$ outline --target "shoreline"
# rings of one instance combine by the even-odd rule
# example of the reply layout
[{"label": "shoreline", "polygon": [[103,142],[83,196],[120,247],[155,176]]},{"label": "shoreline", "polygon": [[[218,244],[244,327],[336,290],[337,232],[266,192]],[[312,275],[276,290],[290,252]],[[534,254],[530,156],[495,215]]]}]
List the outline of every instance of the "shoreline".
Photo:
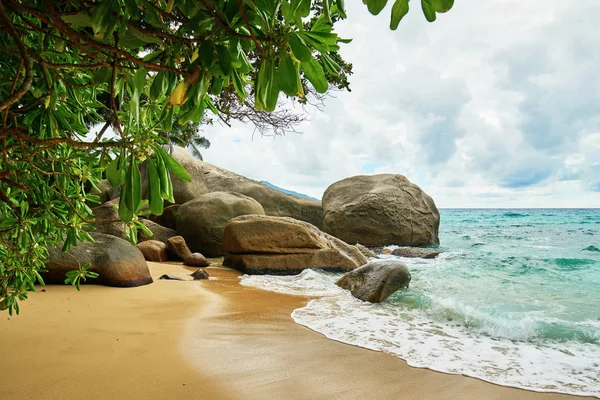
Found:
[{"label": "shoreline", "polygon": [[[3,315],[0,323],[3,339],[0,345],[2,385],[0,399],[33,398],[38,399],[83,398],[88,399],[163,398],[252,399],[276,398],[297,399],[369,398],[446,399],[523,399],[546,400],[595,398],[532,391],[496,385],[479,379],[408,366],[404,360],[387,354],[335,341],[293,321],[291,311],[305,305],[310,298],[275,293],[240,285],[237,271],[209,266],[210,281],[188,282],[156,280],[153,284],[136,288],[113,288],[86,284],[79,293],[72,287],[53,285],[39,288],[25,303],[19,316]],[[148,263],[154,278],[166,273],[184,276],[195,269],[176,264]]]}]

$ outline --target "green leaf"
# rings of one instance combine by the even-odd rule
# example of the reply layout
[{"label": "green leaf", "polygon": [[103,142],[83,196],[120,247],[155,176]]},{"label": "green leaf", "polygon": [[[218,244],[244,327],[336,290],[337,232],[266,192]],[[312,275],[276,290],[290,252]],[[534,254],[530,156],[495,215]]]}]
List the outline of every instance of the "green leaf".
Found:
[{"label": "green leaf", "polygon": [[163,41],[164,40],[159,37],[150,35],[148,35],[138,30],[131,26],[128,27],[132,35],[136,37],[145,43],[162,43]]},{"label": "green leaf", "polygon": [[82,13],[71,15],[61,15],[61,19],[66,23],[72,25],[86,27],[92,27],[92,20],[90,16],[86,13]]},{"label": "green leaf", "polygon": [[435,12],[442,13],[449,11],[452,8],[454,4],[454,0],[428,0],[429,3]]},{"label": "green leaf", "polygon": [[139,67],[135,74],[133,79],[135,90],[137,90],[138,94],[144,93],[143,92],[147,82],[146,79],[147,70],[143,67]]},{"label": "green leaf", "polygon": [[131,211],[135,212],[139,209],[141,201],[141,176],[138,163],[133,157],[132,154],[132,159],[130,167],[130,184],[132,189],[132,193],[131,200],[132,200],[131,207]]},{"label": "green leaf", "polygon": [[315,59],[312,59],[308,62],[302,62],[302,69],[304,73],[307,78],[311,83],[317,92],[321,93],[325,93],[328,88],[328,83],[324,74],[324,72],[321,66]]},{"label": "green leaf", "polygon": [[109,163],[106,168],[105,173],[106,171],[106,176],[112,186],[115,187],[119,186],[121,183],[121,173],[119,170],[119,157],[117,157]]},{"label": "green leaf", "polygon": [[103,0],[93,8],[91,14],[91,26],[94,32],[94,34],[99,35],[104,34],[112,18],[112,0]]},{"label": "green leaf", "polygon": [[342,18],[345,19],[347,18],[345,7],[344,0],[336,0],[336,4],[338,8],[339,13]]},{"label": "green leaf", "polygon": [[161,187],[156,165],[154,161],[150,156],[147,160],[148,174],[148,193],[149,207],[151,212],[156,215],[161,215],[163,212],[163,200],[161,196],[160,191]]},{"label": "green leaf", "polygon": [[385,7],[387,3],[387,0],[367,0],[367,7],[370,13],[374,15],[378,15]]},{"label": "green leaf", "polygon": [[166,74],[166,71],[159,71],[154,78],[150,90],[150,97],[153,101],[157,101],[162,95],[166,95],[167,90],[168,86],[168,82]]},{"label": "green leaf", "polygon": [[131,188],[126,184],[121,191],[121,195],[119,203],[119,209],[118,211],[120,219],[125,222],[128,222],[132,220],[134,215],[133,211],[130,209],[127,203],[130,201],[129,198],[131,195]]},{"label": "green leaf", "polygon": [[330,56],[325,53],[321,53],[321,57],[324,65],[328,73],[332,75],[336,76],[340,73],[341,68]]},{"label": "green leaf", "polygon": [[247,95],[244,82],[240,76],[237,70],[234,69],[232,75],[234,87],[239,98],[241,100],[246,99]]},{"label": "green leaf", "polygon": [[408,13],[409,9],[409,0],[396,0],[392,8],[390,27],[391,30],[396,30],[403,17]]},{"label": "green leaf", "polygon": [[310,14],[311,6],[311,0],[300,0],[300,3],[297,9],[298,14],[302,17],[306,17]]},{"label": "green leaf", "polygon": [[218,62],[221,69],[224,75],[230,75],[232,67],[231,54],[228,49],[224,46],[217,46],[216,48],[217,52]]},{"label": "green leaf", "polygon": [[212,43],[208,41],[204,41],[200,46],[198,50],[198,57],[201,63],[205,68],[209,68],[212,64],[214,59],[213,52],[213,48]]},{"label": "green leaf", "polygon": [[280,61],[279,66],[277,70],[277,80],[279,88],[288,96],[294,96],[298,93],[297,86],[297,73],[295,64],[291,57],[288,53],[284,52],[280,54]]},{"label": "green leaf", "polygon": [[429,0],[421,0],[422,9],[427,21],[432,22],[436,21],[436,13],[435,11],[429,2]]},{"label": "green leaf", "polygon": [[301,62],[308,62],[312,58],[312,54],[309,48],[305,45],[297,34],[291,33],[288,37],[290,47],[296,59],[297,59]]},{"label": "green leaf", "polygon": [[180,179],[186,182],[191,182],[191,178],[185,169],[169,154],[160,146],[156,145],[154,148],[158,156],[163,160],[166,167],[176,176]]}]

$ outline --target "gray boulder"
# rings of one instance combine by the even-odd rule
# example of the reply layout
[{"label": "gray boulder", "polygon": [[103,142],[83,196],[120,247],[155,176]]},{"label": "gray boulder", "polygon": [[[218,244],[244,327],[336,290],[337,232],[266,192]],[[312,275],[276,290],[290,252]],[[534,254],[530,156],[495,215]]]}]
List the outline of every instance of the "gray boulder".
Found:
[{"label": "gray boulder", "polygon": [[361,300],[373,303],[380,303],[400,288],[408,288],[411,277],[408,267],[403,263],[393,260],[371,262],[346,274],[340,278],[336,284],[341,287],[350,291],[353,296]]},{"label": "gray boulder", "polygon": [[177,212],[177,230],[185,239],[190,249],[194,252],[199,252],[209,257],[216,257],[224,254],[222,246],[223,231],[225,226],[230,219],[243,215],[252,214],[265,214],[262,205],[252,198],[238,193],[228,192],[212,192],[199,197],[182,205]]},{"label": "gray boulder", "polygon": [[439,244],[438,232],[440,220],[439,213],[432,198],[402,175],[382,174],[366,176],[354,176],[337,182],[328,187],[323,196],[323,209],[324,215],[323,230],[349,243],[360,243],[367,246],[381,246],[391,244],[407,246],[418,246]]},{"label": "gray boulder", "polygon": [[150,220],[164,227],[172,229],[176,229],[176,215],[178,210],[180,206],[179,204],[174,204],[164,208],[163,213],[159,216],[151,214],[150,216]]},{"label": "gray boulder", "polygon": [[177,146],[173,146],[172,156],[184,166],[192,179],[192,184],[186,183],[172,176],[174,188],[175,203],[182,204],[209,192],[234,192],[243,194],[256,200],[262,205],[266,215],[289,217],[308,222],[321,229],[323,221],[323,212],[320,202],[284,193],[261,183],[203,161],[193,158],[186,149]]},{"label": "gray boulder", "polygon": [[352,270],[366,263],[367,259],[357,248],[321,231],[311,224],[285,217],[278,217],[259,215],[247,215],[232,219],[225,227],[223,235],[223,248],[227,253],[222,264],[236,269],[248,274],[260,274],[293,275],[310,268],[323,269],[336,272],[344,272]]},{"label": "gray boulder", "polygon": [[153,282],[148,266],[141,251],[135,246],[125,240],[109,235],[97,233],[90,233],[96,242],[92,243],[86,242],[73,247],[66,253],[61,252],[61,247],[49,249],[49,256],[46,266],[47,272],[41,274],[46,283],[57,284],[64,283],[66,273],[86,264],[91,263],[90,271],[98,273],[98,277],[94,279],[89,278],[84,282],[109,286],[128,287],[145,285]]},{"label": "gray boulder", "polygon": [[94,222],[91,224],[96,228],[92,232],[111,235],[117,237],[127,240],[127,236],[125,233],[125,226],[118,214],[118,210],[119,198],[117,198],[106,202],[100,206],[92,208],[94,218]]},{"label": "gray boulder", "polygon": [[150,220],[146,219],[139,220],[152,232],[152,236],[148,235],[142,230],[138,230],[138,242],[142,242],[150,240],[156,240],[167,244],[169,238],[174,237],[179,235],[175,230],[162,226]]},{"label": "gray boulder", "polygon": [[209,276],[207,272],[202,269],[198,269],[198,270],[191,274],[189,275],[192,276],[194,280],[204,280],[209,279]]}]

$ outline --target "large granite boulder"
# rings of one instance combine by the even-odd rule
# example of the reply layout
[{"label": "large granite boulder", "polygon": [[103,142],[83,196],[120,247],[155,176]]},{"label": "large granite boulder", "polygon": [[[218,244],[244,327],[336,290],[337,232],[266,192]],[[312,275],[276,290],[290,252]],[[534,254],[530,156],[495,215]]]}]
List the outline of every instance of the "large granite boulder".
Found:
[{"label": "large granite boulder", "polygon": [[96,242],[92,243],[86,242],[71,248],[68,253],[62,253],[61,246],[55,249],[49,248],[49,258],[46,266],[47,272],[41,274],[46,283],[63,284],[67,271],[76,270],[87,263],[91,263],[90,271],[98,273],[98,277],[94,279],[88,278],[85,283],[101,284],[106,286],[127,287],[146,285],[153,282],[148,266],[141,251],[135,246],[125,240],[109,235],[97,233],[90,233]]},{"label": "large granite boulder", "polygon": [[252,198],[238,193],[228,192],[211,192],[203,195],[182,205],[177,212],[177,230],[185,239],[192,252],[199,252],[209,257],[217,257],[223,255],[222,240],[224,227],[230,219],[243,215],[252,214],[265,214],[262,205]]},{"label": "large granite boulder", "polygon": [[402,175],[382,174],[376,175],[351,177],[337,182],[328,187],[323,196],[324,226],[325,231],[349,243],[360,243],[367,246],[379,246],[391,244],[407,246],[418,246],[439,244],[438,232],[440,220],[439,213],[432,198]]},{"label": "large granite boulder", "polygon": [[164,208],[163,213],[159,216],[152,214],[149,217],[150,220],[164,227],[172,229],[176,229],[176,215],[178,210],[180,206],[179,204],[174,204]]},{"label": "large granite boulder", "polygon": [[314,268],[340,272],[350,271],[366,263],[367,259],[357,248],[321,231],[311,224],[290,218],[259,215],[247,215],[231,219],[225,227],[223,235],[223,248],[227,254],[223,262],[224,266],[232,267],[249,274],[265,274],[288,275],[298,274],[305,269]]},{"label": "large granite boulder", "polygon": [[152,232],[152,236],[149,235],[141,229],[138,230],[138,242],[142,242],[150,240],[156,240],[167,244],[169,239],[172,237],[179,236],[179,234],[174,230],[160,225],[150,220],[145,219],[141,219],[140,222],[144,224],[149,231]]},{"label": "large granite boulder", "polygon": [[182,260],[182,261],[192,255],[192,253],[189,248],[187,244],[185,239],[181,236],[175,236],[167,239],[167,245],[169,250],[175,259]]},{"label": "large granite boulder", "polygon": [[186,149],[173,145],[172,156],[185,167],[192,179],[192,184],[186,183],[173,176],[174,194],[176,203],[182,204],[207,192],[237,192],[252,198],[259,202],[262,206],[266,215],[279,216],[284,216],[308,222],[321,229],[323,221],[321,202],[283,193],[259,182],[239,175],[227,170],[193,158]]},{"label": "large granite boulder", "polygon": [[94,218],[94,222],[92,224],[95,228],[93,232],[111,235],[117,237],[124,239],[128,239],[125,233],[125,226],[119,217],[118,210],[119,198],[118,198],[105,202],[105,203],[97,207],[92,208]]},{"label": "large granite boulder", "polygon": [[361,300],[376,303],[380,303],[400,288],[408,288],[411,277],[408,267],[403,263],[393,260],[386,260],[384,261],[373,261],[344,275],[338,280],[337,285],[345,289],[350,290],[353,296]]}]

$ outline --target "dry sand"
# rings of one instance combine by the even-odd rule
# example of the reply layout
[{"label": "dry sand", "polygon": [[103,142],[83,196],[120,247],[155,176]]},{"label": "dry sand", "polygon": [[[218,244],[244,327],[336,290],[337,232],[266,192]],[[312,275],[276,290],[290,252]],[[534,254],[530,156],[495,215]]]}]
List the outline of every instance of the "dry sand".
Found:
[{"label": "dry sand", "polygon": [[[23,305],[20,316],[10,317],[4,312],[0,314],[0,399],[286,399],[535,399],[544,400],[577,398],[563,395],[537,393],[501,387],[474,379],[408,367],[404,361],[385,354],[338,343],[293,322],[290,316],[292,310],[305,304],[306,298],[282,295],[240,286],[235,272],[220,268],[207,268],[213,279],[199,282],[157,281],[152,285],[125,289],[86,285],[79,294],[73,287],[55,286],[40,287]],[[149,263],[154,277],[167,273],[183,276],[193,270],[176,265]]]}]

